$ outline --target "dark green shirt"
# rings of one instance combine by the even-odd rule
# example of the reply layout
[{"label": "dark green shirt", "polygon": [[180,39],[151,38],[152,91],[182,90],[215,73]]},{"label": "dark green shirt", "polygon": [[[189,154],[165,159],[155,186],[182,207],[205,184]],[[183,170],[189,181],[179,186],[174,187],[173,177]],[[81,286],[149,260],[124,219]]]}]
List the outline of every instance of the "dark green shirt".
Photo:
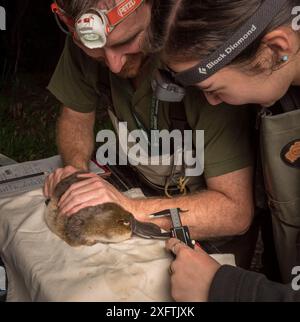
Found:
[{"label": "dark green shirt", "polygon": [[[144,79],[136,91],[132,88],[130,81],[119,77],[102,64],[90,58],[79,48],[73,42],[71,38],[67,38],[66,44],[63,52],[48,88],[62,104],[78,112],[87,113],[99,108],[109,108],[105,93],[110,92],[114,111],[120,121],[127,122],[130,131],[137,128],[137,124],[133,116],[133,111],[145,127],[149,129],[150,121],[152,95],[151,82],[155,70],[159,65],[159,59],[155,57],[148,61],[143,68]],[[206,178],[218,176],[244,168],[252,164],[251,137],[251,112],[249,107],[235,107],[224,104],[217,106],[210,106],[201,92],[195,88],[188,88],[184,103],[188,123],[192,130],[205,130],[205,157],[204,174]],[[160,130],[170,128],[169,108],[171,103],[160,102],[158,125]]]}]

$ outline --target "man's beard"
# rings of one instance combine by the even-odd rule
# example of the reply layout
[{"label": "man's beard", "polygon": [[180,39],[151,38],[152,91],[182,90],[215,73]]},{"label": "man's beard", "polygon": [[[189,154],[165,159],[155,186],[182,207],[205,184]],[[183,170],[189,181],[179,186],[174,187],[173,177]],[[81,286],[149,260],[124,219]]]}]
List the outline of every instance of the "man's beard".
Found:
[{"label": "man's beard", "polygon": [[136,78],[139,73],[145,61],[146,57],[147,56],[143,53],[139,53],[135,54],[131,54],[127,55],[127,59],[125,64],[120,72],[116,74],[118,76],[122,78]]}]

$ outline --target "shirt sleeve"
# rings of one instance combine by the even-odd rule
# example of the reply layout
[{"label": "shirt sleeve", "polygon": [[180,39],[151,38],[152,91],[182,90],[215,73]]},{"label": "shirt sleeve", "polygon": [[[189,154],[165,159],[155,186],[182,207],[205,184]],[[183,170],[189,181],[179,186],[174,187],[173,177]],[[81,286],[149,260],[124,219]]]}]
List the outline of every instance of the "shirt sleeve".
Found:
[{"label": "shirt sleeve", "polygon": [[189,124],[193,130],[204,130],[204,174],[206,178],[220,176],[253,165],[254,160],[252,139],[254,132],[254,110],[249,106],[231,106],[227,104],[221,104],[217,106],[210,106],[204,96],[197,90],[193,90],[189,94],[186,100],[189,100],[188,104],[190,107],[186,114]]},{"label": "shirt sleeve", "polygon": [[86,113],[94,111],[97,107],[101,107],[101,98],[98,92],[101,87],[100,84],[99,75],[105,78],[103,72],[104,68],[100,69],[100,64],[87,56],[83,51],[74,44],[71,37],[67,37],[64,49],[57,66],[48,86],[48,90],[64,105],[76,111]]},{"label": "shirt sleeve", "polygon": [[243,269],[227,265],[223,265],[217,272],[212,283],[209,294],[209,301],[214,302],[300,302],[300,291],[294,291],[291,285],[283,285],[267,280],[264,275],[244,270]]}]

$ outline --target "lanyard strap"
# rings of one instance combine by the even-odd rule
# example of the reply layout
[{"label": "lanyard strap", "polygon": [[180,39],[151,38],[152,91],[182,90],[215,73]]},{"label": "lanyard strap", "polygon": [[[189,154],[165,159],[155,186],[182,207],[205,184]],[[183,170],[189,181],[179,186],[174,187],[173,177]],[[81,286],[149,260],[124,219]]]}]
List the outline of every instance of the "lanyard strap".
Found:
[{"label": "lanyard strap", "polygon": [[159,100],[153,95],[152,99],[151,110],[150,116],[151,122],[151,130],[158,130],[158,118],[159,104]]},{"label": "lanyard strap", "polygon": [[[131,110],[134,118],[138,128],[142,131],[145,138],[148,142],[148,145],[151,146],[151,130],[158,130],[158,120],[159,104],[159,100],[153,95],[152,97],[150,113],[150,130],[147,130],[138,117],[132,108]],[[154,140],[153,144],[157,144],[157,136],[154,136]]]}]

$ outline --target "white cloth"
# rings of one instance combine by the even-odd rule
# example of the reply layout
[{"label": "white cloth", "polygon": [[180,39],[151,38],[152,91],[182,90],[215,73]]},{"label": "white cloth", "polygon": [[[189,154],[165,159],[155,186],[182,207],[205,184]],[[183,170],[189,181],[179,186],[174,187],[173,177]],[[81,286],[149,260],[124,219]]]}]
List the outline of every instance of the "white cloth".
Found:
[{"label": "white cloth", "polygon": [[0,291],[2,290],[6,290],[6,279],[4,267],[0,266]]},{"label": "white cloth", "polygon": [[[135,237],[119,244],[97,244],[91,247],[83,246],[76,248],[72,248],[49,230],[44,221],[45,200],[40,189],[14,198],[0,199],[0,254],[6,266],[8,278],[8,301],[162,301],[171,301],[170,290],[170,277],[168,271],[172,258],[165,250],[163,241],[142,239]],[[232,255],[222,255],[216,258],[222,263],[234,264]]]}]

